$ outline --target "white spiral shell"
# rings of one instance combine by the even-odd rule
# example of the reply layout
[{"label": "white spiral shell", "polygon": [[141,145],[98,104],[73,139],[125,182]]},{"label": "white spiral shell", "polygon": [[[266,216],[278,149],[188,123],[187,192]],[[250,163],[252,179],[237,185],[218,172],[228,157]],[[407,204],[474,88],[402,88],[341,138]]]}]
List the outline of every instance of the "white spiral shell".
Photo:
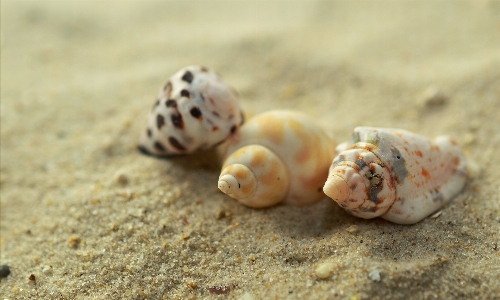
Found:
[{"label": "white spiral shell", "polygon": [[161,156],[190,153],[198,149],[209,149],[226,140],[228,136],[235,132],[243,122],[243,116],[236,92],[223,81],[216,73],[201,66],[189,66],[180,70],[171,77],[160,91],[149,115],[146,128],[140,135],[138,148],[145,153]]},{"label": "white spiral shell", "polygon": [[357,127],[354,131],[352,140],[350,144],[345,143],[338,147],[339,154],[336,156],[330,169],[328,179],[324,186],[324,193],[334,200],[342,207],[356,216],[363,218],[381,217],[392,222],[402,224],[412,224],[418,222],[437,210],[449,201],[463,189],[467,178],[466,163],[465,155],[454,140],[447,136],[439,136],[431,140],[416,134],[404,130],[387,128]]},{"label": "white spiral shell", "polygon": [[287,111],[269,111],[252,118],[239,129],[237,133],[228,139],[228,149],[218,184],[220,190],[248,206],[259,208],[271,206],[281,202],[296,205],[305,205],[314,203],[323,197],[322,187],[327,177],[329,167],[335,153],[335,142],[307,116],[299,112]]}]

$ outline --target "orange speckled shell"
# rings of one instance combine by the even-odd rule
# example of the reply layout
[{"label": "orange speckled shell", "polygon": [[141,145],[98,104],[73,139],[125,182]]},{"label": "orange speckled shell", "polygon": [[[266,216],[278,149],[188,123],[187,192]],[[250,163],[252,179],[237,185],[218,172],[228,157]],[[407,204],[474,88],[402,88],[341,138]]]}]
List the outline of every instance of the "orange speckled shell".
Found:
[{"label": "orange speckled shell", "polygon": [[[463,189],[467,178],[466,169],[466,160],[462,151],[454,140],[446,136],[440,136],[431,140],[405,130],[386,128],[358,127],[354,129],[352,144],[347,144],[335,159],[330,169],[330,177],[334,174],[344,178],[350,177],[346,181],[351,190],[350,195],[346,200],[338,204],[349,210],[353,215],[364,218],[371,218],[379,216],[392,222],[402,224],[412,224],[418,222],[437,210],[450,200]],[[362,176],[346,176],[350,171]],[[384,191],[384,197],[379,196],[380,191]],[[363,192],[359,190],[360,186],[365,188]],[[328,180],[325,186],[325,193],[328,185]],[[379,178],[383,180],[383,184],[379,182]]]},{"label": "orange speckled shell", "polygon": [[[223,169],[234,162],[234,156],[251,156],[244,159],[252,162],[254,168],[259,168],[259,161],[267,159],[267,155],[251,150],[253,145],[260,145],[267,149],[277,156],[286,168],[289,182],[285,185],[276,186],[273,175],[268,173],[278,173],[277,169],[269,167],[269,163],[262,164],[263,168],[269,169],[269,171],[261,172],[257,179],[257,189],[280,189],[286,186],[288,191],[282,201],[287,204],[300,205],[306,205],[314,203],[323,197],[322,187],[327,177],[329,166],[335,154],[335,143],[321,128],[315,125],[314,121],[303,113],[290,111],[270,111],[253,117],[238,130],[229,140],[226,158]],[[265,197],[242,203],[255,207],[263,207],[273,205],[272,200],[267,206]],[[238,151],[244,147],[247,151]]]}]

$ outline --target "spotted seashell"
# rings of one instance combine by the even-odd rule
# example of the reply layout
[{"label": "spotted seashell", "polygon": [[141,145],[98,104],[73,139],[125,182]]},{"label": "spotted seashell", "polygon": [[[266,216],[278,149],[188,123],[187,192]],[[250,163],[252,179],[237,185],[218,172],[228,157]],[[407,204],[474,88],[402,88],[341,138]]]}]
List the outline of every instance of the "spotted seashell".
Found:
[{"label": "spotted seashell", "polygon": [[228,148],[224,164],[218,182],[219,189],[233,198],[248,206],[259,208],[271,206],[281,202],[296,205],[305,205],[314,203],[323,197],[322,187],[327,177],[328,169],[335,154],[335,142],[307,116],[299,112],[287,111],[270,111],[254,117],[244,124],[237,133],[228,139]]},{"label": "spotted seashell", "polygon": [[439,136],[431,140],[416,134],[404,130],[387,128],[357,127],[354,131],[351,143],[339,146],[337,150],[338,154],[333,161],[328,178],[323,189],[326,195],[333,199],[342,207],[356,216],[367,219],[377,217],[381,217],[392,222],[402,224],[412,224],[418,222],[437,210],[449,201],[463,189],[467,178],[466,161],[464,154],[455,141],[447,136]]},{"label": "spotted seashell", "polygon": [[160,91],[156,101],[149,115],[146,128],[142,133],[139,139],[139,149],[146,153],[161,156],[190,153],[198,149],[208,149],[217,145],[225,140],[238,129],[243,122],[243,116],[236,93],[214,72],[204,67],[198,66],[188,66],[174,74]]}]

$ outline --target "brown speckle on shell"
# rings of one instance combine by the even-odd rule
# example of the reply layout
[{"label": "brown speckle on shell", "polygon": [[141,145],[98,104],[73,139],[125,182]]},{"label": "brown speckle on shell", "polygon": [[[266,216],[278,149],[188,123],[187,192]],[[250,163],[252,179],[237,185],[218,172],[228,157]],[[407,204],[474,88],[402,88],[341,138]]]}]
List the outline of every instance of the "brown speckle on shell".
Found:
[{"label": "brown speckle on shell", "polygon": [[183,120],[182,115],[181,116],[178,112],[174,114],[172,114],[171,119],[171,120],[173,124],[176,128],[182,129],[184,128],[184,124]]},{"label": "brown speckle on shell", "polygon": [[180,151],[184,151],[187,149],[174,137],[169,137],[169,143],[175,148]]},{"label": "brown speckle on shell", "polygon": [[202,113],[198,107],[193,107],[190,111],[191,115],[196,118],[201,118],[202,114]]},{"label": "brown speckle on shell", "polygon": [[192,73],[189,71],[185,71],[187,72],[183,75],[181,79],[186,82],[191,83],[194,77]]},{"label": "brown speckle on shell", "polygon": [[188,97],[189,99],[190,95],[190,94],[188,90],[187,89],[183,89],[182,91],[181,89],[181,96],[184,97]]},{"label": "brown speckle on shell", "polygon": [[168,99],[166,102],[166,106],[168,107],[177,108],[177,103],[176,101],[172,99]]},{"label": "brown speckle on shell", "polygon": [[147,135],[150,139],[152,137],[152,133],[151,129],[148,128],[147,131]]},{"label": "brown speckle on shell", "polygon": [[154,144],[155,149],[159,151],[164,152],[166,151],[166,148],[158,141],[157,140]]},{"label": "brown speckle on shell", "polygon": [[[159,114],[158,114],[156,119],[157,127],[160,131],[163,125],[165,125],[165,119],[163,115]],[[149,137],[149,134],[148,135]]]}]

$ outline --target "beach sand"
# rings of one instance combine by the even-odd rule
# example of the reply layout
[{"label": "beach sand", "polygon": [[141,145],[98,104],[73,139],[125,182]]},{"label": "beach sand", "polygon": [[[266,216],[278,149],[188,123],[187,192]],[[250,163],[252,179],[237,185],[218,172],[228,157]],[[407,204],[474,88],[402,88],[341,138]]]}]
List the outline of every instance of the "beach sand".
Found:
[{"label": "beach sand", "polygon": [[[0,280],[0,299],[474,299],[500,299],[500,168],[495,165],[500,159],[500,1],[359,1],[238,1],[160,2],[118,1],[5,1],[1,1],[1,264],[10,266],[10,275]],[[402,128],[430,137],[440,134],[453,135],[464,149],[474,170],[464,190],[436,216],[407,227],[380,219],[364,220],[349,215],[327,197],[309,207],[278,206],[259,210],[243,206],[216,189],[221,164],[215,151],[166,159],[151,158],[138,152],[136,143],[160,87],[182,66],[201,64],[216,70],[240,93],[243,109],[251,115],[271,109],[297,109],[312,115],[339,143],[349,139],[352,129],[359,125]]]}]

